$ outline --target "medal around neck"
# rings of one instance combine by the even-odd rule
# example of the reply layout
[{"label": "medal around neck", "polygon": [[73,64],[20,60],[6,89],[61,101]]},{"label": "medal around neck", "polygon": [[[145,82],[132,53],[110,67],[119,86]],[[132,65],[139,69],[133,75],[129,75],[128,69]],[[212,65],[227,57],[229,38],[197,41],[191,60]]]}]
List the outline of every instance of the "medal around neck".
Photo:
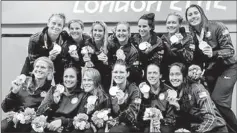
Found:
[{"label": "medal around neck", "polygon": [[177,98],[177,92],[174,90],[169,89],[168,91],[167,89],[168,95],[168,97],[173,98]]},{"label": "medal around neck", "polygon": [[76,104],[78,102],[78,98],[76,97],[75,97],[71,99],[71,103],[74,104]]},{"label": "medal around neck", "polygon": [[140,89],[141,92],[144,93],[148,93],[150,90],[150,86],[149,86],[146,84],[144,84]]},{"label": "medal around neck", "polygon": [[114,86],[110,88],[109,92],[111,96],[116,96],[116,94],[119,90],[120,89],[116,86]]},{"label": "medal around neck", "polygon": [[177,36],[175,35],[173,35],[173,37],[172,35],[170,39],[171,43],[172,44],[177,43],[179,40]]},{"label": "medal around neck", "polygon": [[151,46],[151,44],[147,42],[143,42],[139,44],[139,48],[141,51],[145,51],[147,48]]}]

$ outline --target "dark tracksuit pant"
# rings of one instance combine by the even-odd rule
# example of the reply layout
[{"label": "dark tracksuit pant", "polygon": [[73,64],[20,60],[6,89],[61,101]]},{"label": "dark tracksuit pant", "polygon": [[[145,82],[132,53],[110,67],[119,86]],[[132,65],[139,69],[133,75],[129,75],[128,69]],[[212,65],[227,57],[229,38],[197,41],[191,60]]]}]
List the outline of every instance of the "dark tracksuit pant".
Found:
[{"label": "dark tracksuit pant", "polygon": [[226,67],[224,67],[217,69],[209,71],[207,71],[205,75],[207,83],[208,83],[209,87],[209,91],[213,100],[224,119],[226,120],[229,133],[230,132],[237,132],[237,121],[236,117],[234,113],[231,109],[232,97],[234,86],[237,80],[237,62],[236,64]]}]

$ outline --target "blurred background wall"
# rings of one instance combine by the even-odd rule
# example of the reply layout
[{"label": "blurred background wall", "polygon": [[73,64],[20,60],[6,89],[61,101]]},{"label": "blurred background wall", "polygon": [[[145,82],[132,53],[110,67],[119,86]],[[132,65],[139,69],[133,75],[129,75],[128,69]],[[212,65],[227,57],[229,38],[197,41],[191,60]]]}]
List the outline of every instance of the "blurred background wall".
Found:
[{"label": "blurred background wall", "polygon": [[[236,43],[236,35],[237,31],[236,26],[237,21],[236,14],[236,1],[172,1],[128,1],[124,2],[118,1],[18,1],[2,1],[2,91],[2,98],[4,98],[9,92],[11,81],[15,79],[20,74],[25,58],[27,55],[27,48],[30,35],[40,31],[46,26],[49,16],[53,13],[64,13],[66,16],[67,22],[72,19],[81,19],[85,24],[85,28],[84,32],[89,33],[93,21],[97,20],[101,20],[105,21],[109,28],[109,32],[111,33],[117,21],[128,21],[131,25],[131,33],[138,33],[137,22],[139,17],[145,13],[152,12],[156,14],[155,21],[156,19],[156,24],[155,31],[158,33],[166,33],[165,20],[169,12],[175,12],[179,13],[184,17],[185,8],[192,4],[198,4],[202,6],[209,20],[214,20],[223,22],[229,29],[235,49],[237,52]],[[236,88],[233,94],[233,104],[232,108],[237,115],[236,106]],[[183,25],[187,28],[185,21]]]}]

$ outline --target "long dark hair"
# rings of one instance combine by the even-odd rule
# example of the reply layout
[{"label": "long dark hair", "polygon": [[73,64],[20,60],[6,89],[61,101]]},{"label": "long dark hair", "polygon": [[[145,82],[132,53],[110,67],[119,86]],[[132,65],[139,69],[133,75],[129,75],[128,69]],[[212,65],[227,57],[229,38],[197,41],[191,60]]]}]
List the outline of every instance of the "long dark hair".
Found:
[{"label": "long dark hair", "polygon": [[[188,15],[187,12],[190,8],[194,7],[197,8],[201,15],[201,20],[202,18],[199,29],[201,31],[202,28],[206,29],[207,23],[208,23],[208,19],[205,14],[203,9],[199,5],[193,4],[191,5],[186,9],[185,14],[186,19],[188,22],[187,15]],[[193,26],[189,24],[189,30],[191,33],[196,32],[198,31],[193,27]]]},{"label": "long dark hair", "polygon": [[187,70],[184,64],[176,62],[176,63],[171,64],[170,67],[171,69],[174,66],[178,66],[180,69],[183,76],[183,82],[178,88],[178,89],[181,93],[182,90],[184,92],[180,95],[179,93],[180,102],[179,100],[180,107],[182,111],[188,112],[192,106],[191,107],[190,99],[190,95],[192,95],[191,92],[191,82],[190,84],[187,78],[186,79],[187,75]]}]

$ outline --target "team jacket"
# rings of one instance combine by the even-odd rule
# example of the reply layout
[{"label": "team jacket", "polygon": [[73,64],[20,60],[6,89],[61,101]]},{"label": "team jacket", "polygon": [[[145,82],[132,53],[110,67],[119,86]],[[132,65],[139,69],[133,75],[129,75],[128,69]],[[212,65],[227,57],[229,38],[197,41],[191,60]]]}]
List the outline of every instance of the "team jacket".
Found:
[{"label": "team jacket", "polygon": [[137,117],[140,109],[141,99],[141,94],[137,86],[133,82],[132,84],[127,81],[127,83],[124,92],[128,94],[128,97],[123,104],[119,105],[117,103],[117,98],[113,97],[111,98],[112,106],[112,117],[118,119],[119,123],[126,123],[124,124],[135,126],[135,125],[137,121]]},{"label": "team jacket", "polygon": [[151,37],[148,43],[150,43],[153,48],[154,48],[151,52],[147,54],[141,52],[143,51],[139,50],[139,45],[142,41],[141,36],[139,34],[135,34],[133,37],[133,38],[136,43],[135,42],[135,47],[138,49],[139,53],[139,58],[140,64],[144,70],[146,68],[148,64],[153,63],[155,63],[160,66],[162,62],[164,54],[165,54],[165,47],[163,43],[162,42],[161,38],[156,35],[155,33],[151,33]]},{"label": "team jacket", "polygon": [[140,127],[142,129],[149,127],[149,122],[151,121],[144,121],[143,119],[144,113],[146,108],[153,107],[154,107],[161,110],[162,114],[164,118],[164,119],[161,120],[161,123],[164,125],[174,126],[176,121],[175,107],[171,105],[170,106],[168,102],[166,99],[168,95],[167,90],[170,89],[174,89],[169,86],[163,83],[160,86],[161,89],[158,95],[156,95],[150,92],[149,94],[149,98],[147,99],[143,97],[142,96],[142,101],[141,106],[138,117],[138,126],[136,127]]},{"label": "team jacket", "polygon": [[47,93],[51,86],[51,82],[47,81],[45,83],[42,87],[38,88],[36,88],[35,82],[33,78],[27,76],[25,83],[24,82],[18,93],[16,93],[10,92],[3,101],[1,105],[4,112],[13,111],[17,112],[22,111],[26,108],[29,107],[29,108],[33,108],[36,110],[44,98],[44,97],[43,93]]},{"label": "team jacket", "polygon": [[[182,96],[179,102],[180,106],[180,110],[184,112],[188,113],[192,116],[195,121],[194,123],[194,120],[191,124],[193,130],[199,132],[205,132],[209,131],[211,132],[214,128],[219,127],[225,126],[226,124],[224,120],[218,111],[208,92],[201,83],[193,83],[190,87],[190,95],[189,93],[187,97]],[[184,118],[186,117],[184,116],[183,116]]]},{"label": "team jacket", "polygon": [[235,56],[234,58],[235,51],[232,42],[229,32],[227,28],[224,24],[220,22],[208,21],[206,28],[205,26],[204,38],[203,40],[205,41],[212,47],[213,51],[213,57],[209,58],[205,55],[202,52],[198,47],[199,43],[196,36],[197,33],[195,32],[191,34],[193,35],[196,47],[194,55],[194,63],[199,65],[202,66],[204,61],[206,63],[205,67],[208,69],[212,69],[211,68],[225,65],[229,65],[233,64],[237,62]]},{"label": "team jacket", "polygon": [[[126,64],[130,67],[132,66],[135,61],[138,61],[138,54],[139,54],[137,50],[134,45],[134,41],[133,43],[132,39],[129,39],[128,44],[124,45],[121,49],[123,50],[126,57],[125,60]],[[114,35],[110,35],[112,36],[109,36],[108,41],[108,62],[110,66],[111,68],[115,62],[117,61],[116,52],[120,47],[120,45],[118,41]]]},{"label": "team jacket", "polygon": [[[53,87],[52,87],[45,98],[42,102],[37,111],[37,115],[41,115],[43,114],[49,117],[47,121],[51,121],[57,119],[61,119],[62,121],[62,125],[65,129],[65,131],[71,131],[74,129],[73,126],[73,118],[79,113],[86,113],[87,110],[85,106],[87,103],[87,99],[91,94],[83,92],[80,88],[77,88],[70,93],[70,95],[68,95],[65,93],[63,93],[59,102],[59,103],[56,104],[53,100],[53,94],[56,88],[55,86]],[[99,96],[95,106],[96,106],[93,112],[92,111],[90,115],[89,113],[89,118],[93,113],[94,111],[103,109],[105,108],[109,108],[110,106],[110,101],[108,97],[109,96],[105,96],[106,94],[105,93],[101,96]]]}]

